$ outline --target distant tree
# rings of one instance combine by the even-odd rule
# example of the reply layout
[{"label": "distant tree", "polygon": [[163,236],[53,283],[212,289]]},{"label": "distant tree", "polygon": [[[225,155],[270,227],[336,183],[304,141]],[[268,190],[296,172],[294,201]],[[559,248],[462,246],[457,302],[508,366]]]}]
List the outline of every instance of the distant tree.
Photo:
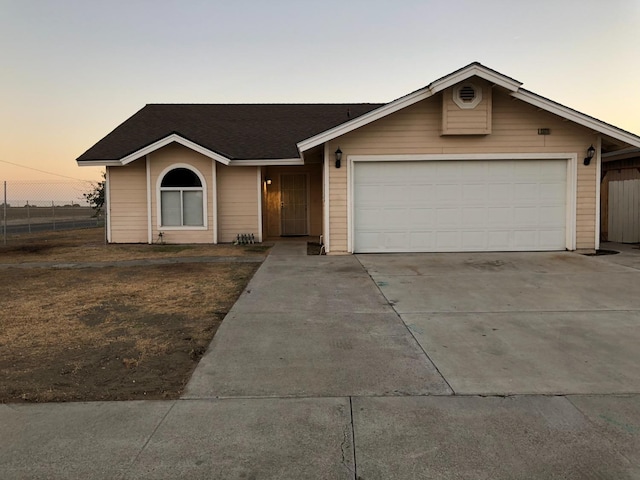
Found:
[{"label": "distant tree", "polygon": [[83,196],[94,210],[95,211],[94,216],[98,216],[101,212],[104,205],[105,199],[106,172],[102,172],[102,180],[92,185],[92,189],[88,192],[83,194]]}]

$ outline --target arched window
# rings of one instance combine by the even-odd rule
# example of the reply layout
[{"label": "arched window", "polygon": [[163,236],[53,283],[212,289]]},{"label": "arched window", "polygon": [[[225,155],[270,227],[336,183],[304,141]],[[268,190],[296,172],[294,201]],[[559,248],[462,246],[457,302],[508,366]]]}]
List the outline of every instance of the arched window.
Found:
[{"label": "arched window", "polygon": [[195,226],[193,227],[204,226],[204,189],[200,177],[193,171],[187,168],[178,167],[168,171],[161,180],[160,195],[161,226],[166,227]]}]

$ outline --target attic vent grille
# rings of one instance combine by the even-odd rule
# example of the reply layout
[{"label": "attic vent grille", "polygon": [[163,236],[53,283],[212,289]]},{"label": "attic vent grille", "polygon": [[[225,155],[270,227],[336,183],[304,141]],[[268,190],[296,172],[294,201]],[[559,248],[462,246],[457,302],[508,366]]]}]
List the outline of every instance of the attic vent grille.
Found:
[{"label": "attic vent grille", "polygon": [[461,100],[466,103],[472,102],[475,98],[475,96],[476,96],[474,87],[470,85],[465,85],[460,88],[459,95]]},{"label": "attic vent grille", "polygon": [[453,101],[460,109],[473,109],[482,101],[482,89],[471,83],[464,83],[458,85],[453,88]]}]

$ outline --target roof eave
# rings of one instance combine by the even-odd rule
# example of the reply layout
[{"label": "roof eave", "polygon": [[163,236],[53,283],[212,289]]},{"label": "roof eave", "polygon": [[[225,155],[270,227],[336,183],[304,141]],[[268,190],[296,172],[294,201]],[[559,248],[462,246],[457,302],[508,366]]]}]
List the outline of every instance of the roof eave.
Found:
[{"label": "roof eave", "polygon": [[429,84],[428,87],[435,94],[470,78],[476,76],[485,80],[493,84],[501,87],[511,92],[515,92],[521,87],[522,83],[484,66],[478,63],[474,63],[467,66]]},{"label": "roof eave", "polygon": [[161,148],[175,142],[184,146],[216,161],[225,165],[229,165],[231,161],[229,158],[212,151],[175,133],[173,133],[165,137],[133,152],[120,159],[102,160],[77,160],[78,165],[84,166],[88,165],[109,166],[124,166]]},{"label": "roof eave", "polygon": [[357,129],[376,120],[430,97],[433,93],[426,87],[382,106],[358,117],[297,143],[298,150],[302,153],[312,148]]},{"label": "roof eave", "polygon": [[549,112],[560,116],[575,123],[591,129],[595,131],[626,143],[635,147],[640,147],[640,137],[636,135],[599,120],[553,101],[524,89],[520,89],[516,92],[511,93],[512,97],[530,104]]},{"label": "roof eave", "polygon": [[522,83],[488,68],[478,63],[473,63],[435,81],[425,87],[391,102],[352,120],[302,141],[297,144],[299,151],[303,152],[352,131],[365,125],[420,101],[424,100],[458,83],[474,76],[482,78],[511,92],[517,91]]}]

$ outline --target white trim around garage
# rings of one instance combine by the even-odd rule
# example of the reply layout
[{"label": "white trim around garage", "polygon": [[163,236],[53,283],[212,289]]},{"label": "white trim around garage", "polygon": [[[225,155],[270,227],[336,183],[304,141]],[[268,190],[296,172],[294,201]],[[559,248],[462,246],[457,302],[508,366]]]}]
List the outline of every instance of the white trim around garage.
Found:
[{"label": "white trim around garage", "polygon": [[577,157],[577,153],[516,153],[508,154],[500,153],[498,154],[437,154],[415,155],[406,154],[396,155],[348,155],[347,160],[347,226],[348,230],[347,248],[349,253],[353,253],[353,221],[355,204],[354,199],[354,170],[356,162],[430,161],[505,160],[567,160],[566,217],[566,235],[565,239],[566,249],[572,251],[576,249],[576,233]]},{"label": "white trim around garage", "polygon": [[331,162],[329,151],[329,144],[325,142],[324,147],[323,181],[323,229],[322,236],[325,247],[325,254],[330,252],[330,221],[329,214],[330,216],[329,189],[329,181]]}]

